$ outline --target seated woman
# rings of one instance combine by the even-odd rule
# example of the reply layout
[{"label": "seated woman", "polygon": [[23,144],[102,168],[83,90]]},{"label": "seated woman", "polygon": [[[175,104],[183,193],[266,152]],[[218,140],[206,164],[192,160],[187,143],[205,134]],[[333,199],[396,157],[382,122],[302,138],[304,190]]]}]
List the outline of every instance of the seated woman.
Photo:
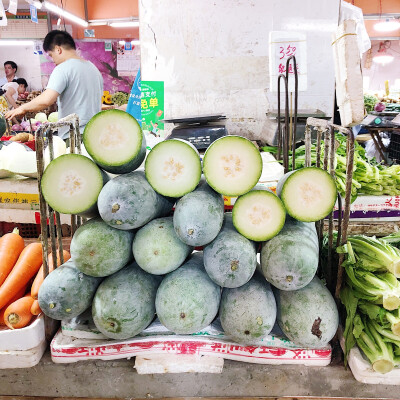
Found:
[{"label": "seated woman", "polygon": [[22,78],[18,78],[11,82],[9,82],[2,86],[3,93],[0,97],[0,112],[4,114],[4,113],[8,111],[12,108],[17,108],[18,106],[16,102],[19,94],[21,94],[25,92],[28,85],[26,80]]}]

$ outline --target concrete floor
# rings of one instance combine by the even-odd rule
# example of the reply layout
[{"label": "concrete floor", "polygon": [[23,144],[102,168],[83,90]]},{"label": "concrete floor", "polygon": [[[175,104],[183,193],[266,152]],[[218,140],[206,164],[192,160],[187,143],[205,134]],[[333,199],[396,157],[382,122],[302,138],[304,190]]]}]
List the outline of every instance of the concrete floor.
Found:
[{"label": "concrete floor", "polygon": [[315,367],[293,366],[272,366],[242,363],[226,360],[222,374],[188,374],[138,375],[133,367],[135,360],[98,361],[80,362],[72,364],[55,364],[51,362],[50,353],[46,353],[39,365],[29,369],[20,369],[0,370],[0,395],[25,396],[71,397],[134,398],[186,397],[302,397],[311,396],[321,398],[400,399],[400,389],[396,386],[370,385],[362,384],[356,381],[349,370],[345,370],[343,366]]}]

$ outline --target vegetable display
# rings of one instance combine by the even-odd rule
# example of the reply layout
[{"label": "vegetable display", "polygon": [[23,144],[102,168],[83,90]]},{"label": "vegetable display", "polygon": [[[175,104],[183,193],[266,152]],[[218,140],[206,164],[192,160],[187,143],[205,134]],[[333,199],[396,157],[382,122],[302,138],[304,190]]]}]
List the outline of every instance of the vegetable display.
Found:
[{"label": "vegetable display", "polygon": [[[257,185],[262,171],[262,158],[256,146],[247,139],[237,136],[222,137],[211,144],[205,153],[202,164],[197,150],[187,141],[173,139],[160,142],[150,151],[144,164],[144,173],[136,170],[142,162],[141,148],[144,142],[140,127],[123,113],[115,110],[99,113],[88,123],[84,133],[84,144],[97,166],[91,161],[90,168],[119,174],[104,185],[85,176],[90,165],[82,162],[75,173],[72,163],[66,168],[59,168],[61,156],[50,162],[43,175],[51,174],[51,180],[41,186],[49,199],[59,197],[51,205],[61,209],[68,200],[60,198],[60,187],[67,186],[66,174],[79,183],[80,201],[69,201],[78,213],[97,205],[100,214],[81,225],[74,234],[71,244],[71,259],[51,272],[39,288],[38,305],[45,314],[56,319],[73,319],[90,307],[95,327],[105,336],[114,339],[127,339],[138,334],[149,325],[156,315],[168,330],[177,334],[193,334],[206,327],[219,315],[227,335],[233,340],[246,345],[260,343],[278,321],[285,333],[298,346],[326,347],[337,330],[338,321],[336,305],[330,293],[315,276],[319,248],[315,227],[305,222],[296,222],[292,217],[306,221],[315,221],[331,213],[336,197],[336,187],[330,175],[318,167],[302,168],[280,185],[279,196]],[[223,196],[240,195],[232,214],[224,213]],[[295,262],[285,267],[284,280],[292,280],[294,284],[280,285],[276,271],[289,261],[291,255]],[[262,257],[262,267],[257,269],[257,247],[268,246],[274,240],[275,244]],[[289,232],[287,227],[296,223],[300,226],[296,235]],[[307,213],[301,212],[305,202],[308,208]],[[175,202],[175,214],[171,216],[171,208]],[[298,325],[297,332],[291,324]]]},{"label": "vegetable display", "polygon": [[341,291],[340,297],[347,314],[344,333],[345,341],[345,364],[351,348],[357,345],[369,360],[374,371],[383,374],[387,373],[400,364],[400,283],[396,277],[400,260],[400,251],[384,239],[379,239],[358,235],[349,238],[345,245],[336,250],[346,254],[344,265],[346,276],[346,284]]}]

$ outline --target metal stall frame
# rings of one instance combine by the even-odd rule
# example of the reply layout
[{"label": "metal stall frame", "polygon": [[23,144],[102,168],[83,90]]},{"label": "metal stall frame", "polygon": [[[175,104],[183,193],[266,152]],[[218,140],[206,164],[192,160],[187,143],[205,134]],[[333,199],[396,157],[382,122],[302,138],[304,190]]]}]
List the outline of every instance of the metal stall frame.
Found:
[{"label": "metal stall frame", "polygon": [[[49,251],[49,235],[50,237],[50,247],[53,260],[57,260],[57,249],[60,264],[64,264],[62,237],[60,213],[54,210],[47,203],[43,195],[41,184],[44,171],[44,160],[45,140],[47,137],[50,159],[50,163],[54,158],[53,133],[63,127],[69,127],[70,152],[74,154],[81,154],[81,136],[79,128],[79,118],[77,114],[72,114],[61,119],[57,122],[44,124],[39,127],[35,134],[36,148],[37,170],[38,175],[37,179],[38,183],[40,214],[40,221],[43,265],[44,275],[45,279],[49,273],[48,253]],[[45,326],[46,338],[49,340],[53,332],[53,322],[49,317],[45,316]],[[71,236],[83,221],[81,217],[75,215],[71,215]]]}]

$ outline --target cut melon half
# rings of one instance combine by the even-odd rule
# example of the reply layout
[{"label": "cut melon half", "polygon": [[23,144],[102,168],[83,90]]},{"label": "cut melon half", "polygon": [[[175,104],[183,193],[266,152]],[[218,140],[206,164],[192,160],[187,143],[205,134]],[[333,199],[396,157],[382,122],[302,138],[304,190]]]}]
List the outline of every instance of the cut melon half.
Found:
[{"label": "cut melon half", "polygon": [[98,165],[107,171],[116,174],[128,173],[138,168],[144,160],[146,153],[146,142],[140,126],[134,117],[127,113],[121,110],[110,110],[106,111],[102,111],[92,117],[86,126],[83,135],[83,142],[86,149],[89,154]]},{"label": "cut melon half", "polygon": [[289,215],[297,220],[305,222],[312,222],[320,220],[324,218],[332,212],[337,198],[337,190],[335,182],[331,175],[324,170],[316,167],[307,167],[285,174],[279,181],[277,187],[277,193],[281,199]]},{"label": "cut melon half", "polygon": [[239,197],[236,201],[233,208],[232,215],[233,223],[237,231],[248,239],[255,241],[265,241],[271,239],[280,232],[284,225],[286,216],[286,212],[282,202],[275,194],[266,189],[261,189],[257,188]]},{"label": "cut melon half", "polygon": [[258,182],[262,172],[262,159],[260,153],[253,143],[244,137],[236,136],[226,136],[214,141],[206,151],[203,161],[203,172],[208,183],[214,190],[221,194],[229,196],[238,196],[249,192]]},{"label": "cut melon half", "polygon": [[171,139],[159,143],[151,150],[146,159],[145,166],[145,174],[148,181],[155,191],[164,196],[178,198],[194,190],[197,186],[201,178],[201,163],[199,154],[195,147],[186,141],[178,139]]},{"label": "cut melon half", "polygon": [[98,168],[96,164],[88,158],[84,156],[76,154],[67,154],[58,157],[51,162],[45,170],[41,182],[41,187],[43,195],[47,203],[55,210],[64,214],[78,214],[87,217],[93,216],[97,214],[97,199],[100,192],[107,179],[106,174]]}]

